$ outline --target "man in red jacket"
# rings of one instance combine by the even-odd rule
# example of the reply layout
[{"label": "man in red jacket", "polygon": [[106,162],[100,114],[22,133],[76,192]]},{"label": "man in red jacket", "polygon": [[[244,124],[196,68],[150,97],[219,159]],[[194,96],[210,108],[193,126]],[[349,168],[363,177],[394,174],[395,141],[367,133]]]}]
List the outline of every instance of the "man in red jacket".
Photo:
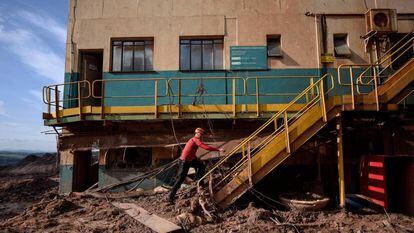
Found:
[{"label": "man in red jacket", "polygon": [[198,180],[204,175],[205,171],[205,166],[196,156],[197,149],[200,147],[205,150],[212,151],[217,151],[224,152],[224,150],[213,147],[206,145],[201,141],[204,130],[201,128],[197,128],[195,131],[195,136],[188,141],[185,146],[182,152],[181,156],[179,160],[179,168],[178,177],[173,186],[169,196],[169,202],[173,204],[176,193],[185,179],[188,173],[190,167],[194,167],[197,170],[195,179]]}]

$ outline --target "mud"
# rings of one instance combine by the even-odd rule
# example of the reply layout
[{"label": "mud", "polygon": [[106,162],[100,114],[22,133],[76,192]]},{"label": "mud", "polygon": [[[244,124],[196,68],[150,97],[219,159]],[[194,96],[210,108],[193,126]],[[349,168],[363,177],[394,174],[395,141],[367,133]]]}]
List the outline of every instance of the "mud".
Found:
[{"label": "mud", "polygon": [[[414,232],[414,218],[399,214],[369,209],[351,210],[332,209],[314,212],[302,212],[291,210],[281,210],[271,209],[266,206],[252,203],[240,206],[233,206],[225,210],[215,209],[209,199],[208,194],[188,185],[179,191],[175,204],[171,205],[166,202],[168,191],[160,188],[152,195],[120,199],[116,201],[132,202],[157,215],[180,225],[188,232]],[[152,230],[141,224],[112,205],[110,200],[103,198],[95,198],[91,196],[83,197],[75,195],[59,195],[56,175],[33,174],[29,176],[19,176],[13,175],[0,177],[0,232],[152,232]],[[211,216],[207,215],[205,209],[209,212]]]}]

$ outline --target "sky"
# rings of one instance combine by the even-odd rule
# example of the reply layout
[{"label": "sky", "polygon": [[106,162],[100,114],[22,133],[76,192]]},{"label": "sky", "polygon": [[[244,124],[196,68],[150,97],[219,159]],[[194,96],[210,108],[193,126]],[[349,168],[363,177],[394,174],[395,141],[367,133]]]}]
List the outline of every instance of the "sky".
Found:
[{"label": "sky", "polygon": [[47,135],[40,133],[53,128],[43,126],[42,113],[46,111],[46,106],[42,100],[42,87],[51,84],[62,83],[64,79],[65,50],[68,9],[68,0],[0,0],[0,132],[0,150],[56,151],[56,135]]}]

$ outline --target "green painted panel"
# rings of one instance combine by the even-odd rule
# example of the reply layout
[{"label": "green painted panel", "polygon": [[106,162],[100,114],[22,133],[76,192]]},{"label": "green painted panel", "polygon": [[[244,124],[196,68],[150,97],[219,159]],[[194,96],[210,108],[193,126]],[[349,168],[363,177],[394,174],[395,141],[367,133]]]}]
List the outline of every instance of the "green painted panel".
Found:
[{"label": "green painted panel", "polygon": [[230,46],[230,60],[231,70],[268,70],[267,51],[267,46]]},{"label": "green painted panel", "polygon": [[[68,100],[71,99],[76,98],[78,94],[77,85],[75,84],[69,84],[71,85],[66,85],[64,86],[63,101],[63,108],[70,108],[77,107],[78,103],[76,100]],[[71,82],[75,82],[79,80],[79,74],[77,73],[65,73],[64,82],[67,83]]]},{"label": "green painted panel", "polygon": [[[178,78],[182,79],[181,84],[181,94],[185,96],[181,100],[181,104],[185,105],[192,104],[232,104],[233,77],[241,77],[245,78],[250,77],[247,82],[248,96],[241,96],[244,92],[243,80],[236,78],[236,104],[252,104],[256,103],[255,93],[256,87],[254,77],[259,77],[259,92],[267,96],[260,96],[260,103],[287,103],[298,93],[308,86],[310,78],[318,76],[319,69],[273,69],[275,70],[251,71],[223,71],[217,72],[211,71],[199,72],[164,71],[145,73],[104,73],[104,79],[108,80],[127,79],[132,79],[137,81],[120,82],[112,81],[107,83],[105,87],[105,106],[151,106],[155,103],[153,97],[155,88],[153,81],[145,81],[142,79],[153,78],[159,78],[166,80],[164,81],[158,81],[158,105],[174,104],[178,104]],[[174,96],[170,98],[165,95],[165,81],[171,79],[169,92]],[[142,96],[139,98],[132,96]]]},{"label": "green painted panel", "polygon": [[59,192],[62,193],[67,193],[72,192],[73,178],[73,166],[71,165],[60,165],[59,170],[59,176],[60,180],[59,185]]}]

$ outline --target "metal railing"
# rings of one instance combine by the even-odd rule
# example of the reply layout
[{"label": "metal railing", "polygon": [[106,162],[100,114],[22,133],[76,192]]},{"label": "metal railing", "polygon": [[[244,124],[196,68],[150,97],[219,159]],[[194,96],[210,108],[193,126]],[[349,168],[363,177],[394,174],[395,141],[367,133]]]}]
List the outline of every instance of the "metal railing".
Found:
[{"label": "metal railing", "polygon": [[[154,116],[157,117],[158,115],[158,98],[167,96],[167,91],[166,86],[168,85],[166,79],[160,78],[141,78],[137,79],[102,79],[93,81],[92,86],[92,97],[96,99],[100,99],[101,107],[101,118],[104,119],[105,113],[105,100],[108,99],[143,99],[153,98],[153,108]],[[107,95],[105,89],[108,84],[115,83],[126,85],[124,84],[144,83],[144,82],[148,83],[153,84],[153,94],[143,95]],[[159,92],[159,84],[164,82],[165,90],[164,94]],[[100,95],[95,94],[100,92]],[[97,89],[100,91],[95,91]]]},{"label": "metal railing", "polygon": [[[260,116],[260,97],[271,96],[295,97],[299,93],[289,92],[269,93],[259,89],[260,82],[267,80],[274,80],[284,78],[301,78],[308,79],[312,86],[315,76],[262,76],[260,77],[194,77],[172,78],[168,79],[160,78],[140,78],[118,79],[110,79],[96,80],[91,83],[87,80],[47,86],[43,87],[43,100],[48,106],[48,113],[51,113],[51,109],[54,105],[55,101],[51,97],[55,89],[59,89],[60,96],[56,97],[59,102],[71,103],[75,101],[77,107],[83,106],[82,102],[89,98],[101,101],[91,104],[92,99],[85,104],[101,106],[101,118],[104,119],[105,113],[105,106],[110,99],[149,99],[153,108],[153,113],[156,118],[158,114],[159,98],[166,97],[170,98],[169,105],[176,105],[178,117],[181,117],[183,99],[187,98],[203,98],[201,105],[205,106],[204,97],[225,97],[227,102],[227,98],[231,96],[232,114],[236,116],[237,97],[247,97],[255,96],[256,112],[257,116]],[[249,92],[247,84],[248,80],[253,80],[255,84],[253,92]],[[307,94],[305,102],[309,102],[309,96],[314,95],[314,90]],[[225,82],[225,86],[221,83],[219,89],[215,82]],[[57,109],[72,108],[67,106],[59,106]],[[119,90],[113,91],[116,85],[120,85]],[[193,93],[188,92],[188,86],[191,86]],[[199,105],[198,101],[193,101],[192,105]],[[82,117],[82,109],[80,109],[80,114]],[[61,87],[69,87],[62,90]],[[78,99],[78,93],[82,96]],[[117,95],[111,95],[111,93],[117,93]],[[59,118],[59,112],[55,115]],[[86,87],[87,91],[82,91]],[[76,92],[72,91],[76,88]],[[244,99],[248,102],[248,98]],[[225,90],[220,92],[224,88]]]},{"label": "metal railing", "polygon": [[[290,97],[294,98],[302,92],[274,92],[260,93],[260,88],[262,85],[259,81],[272,80],[286,78],[290,79],[294,78],[309,79],[309,83],[310,87],[313,83],[315,77],[311,76],[262,76],[260,77],[250,77],[246,78],[246,95],[249,96],[255,96],[256,104],[256,110],[257,114],[255,115],[259,116],[260,114],[260,98],[261,96],[282,97]],[[254,81],[254,85],[255,92],[250,94],[249,89],[250,85],[249,84],[249,80],[253,80]],[[306,102],[308,102],[310,97],[310,96],[314,95],[314,90],[311,91],[311,92],[306,95]]]},{"label": "metal railing", "polygon": [[[172,78],[168,80],[168,95],[173,98],[177,97],[178,112],[178,116],[181,117],[181,107],[183,98],[188,97],[194,97],[193,105],[197,104],[196,98],[199,97],[227,97],[232,96],[232,108],[233,116],[236,116],[236,97],[245,96],[246,94],[246,80],[241,77],[190,77],[188,78]],[[207,86],[209,82],[211,87],[211,82],[216,82],[218,81],[222,81],[226,82],[224,88],[226,89],[224,93],[210,93],[206,86]],[[197,86],[193,94],[183,92],[183,88],[186,82],[197,82]],[[231,80],[231,91],[229,94],[227,91],[227,82]],[[238,83],[242,82],[242,92],[238,94]],[[175,85],[177,87],[175,91],[174,89]],[[216,85],[214,89],[218,89]]]},{"label": "metal railing", "polygon": [[[405,36],[393,46],[376,62],[372,64],[343,64],[337,67],[338,83],[342,86],[348,86],[350,87],[352,102],[352,109],[355,109],[355,98],[356,94],[361,95],[374,93],[376,108],[379,112],[379,107],[380,103],[379,98],[378,87],[387,83],[391,71],[392,73],[391,66],[401,57],[409,52],[413,52],[414,44],[414,34],[411,32]],[[344,83],[342,77],[342,73],[347,70],[348,70],[349,83]],[[354,76],[354,68],[363,68],[362,72]],[[371,87],[370,92],[363,92],[362,87]]]},{"label": "metal railing", "polygon": [[[325,98],[329,92],[333,90],[335,86],[334,77],[330,74],[326,74],[304,90],[298,95],[282,110],[274,115],[253,133],[236,146],[224,157],[219,161],[197,182],[199,186],[201,181],[211,174],[221,168],[223,164],[228,163],[232,160],[236,160],[235,164],[228,170],[218,182],[213,185],[213,190],[218,188],[222,184],[230,178],[231,179],[247,165],[249,169],[249,182],[252,186],[251,159],[280,135],[285,134],[284,138],[286,147],[286,152],[290,154],[291,150],[290,147],[291,143],[289,139],[289,127],[301,117],[309,110],[319,103],[324,123],[327,121],[327,108]],[[292,107],[299,102],[303,102],[303,100],[311,92],[315,92],[315,95],[310,95],[313,97],[299,110],[291,110]],[[255,139],[261,135],[265,135],[264,139],[254,145]],[[283,124],[278,125],[278,119],[283,119]],[[328,88],[324,88],[326,84]]]},{"label": "metal railing", "polygon": [[[91,85],[89,81],[83,80],[84,81],[66,82],[68,83],[50,85],[48,86],[44,86],[42,90],[42,97],[43,101],[47,106],[47,113],[51,115],[54,111],[57,122],[59,122],[60,116],[59,112],[65,103],[76,102],[79,108],[79,115],[82,116],[82,100],[91,97]],[[76,88],[76,93],[72,98],[71,92],[72,92],[71,88]],[[65,93],[65,88],[69,89],[68,97],[63,96]],[[55,107],[53,112],[52,107]],[[86,95],[85,93],[84,89],[86,91]]]}]

